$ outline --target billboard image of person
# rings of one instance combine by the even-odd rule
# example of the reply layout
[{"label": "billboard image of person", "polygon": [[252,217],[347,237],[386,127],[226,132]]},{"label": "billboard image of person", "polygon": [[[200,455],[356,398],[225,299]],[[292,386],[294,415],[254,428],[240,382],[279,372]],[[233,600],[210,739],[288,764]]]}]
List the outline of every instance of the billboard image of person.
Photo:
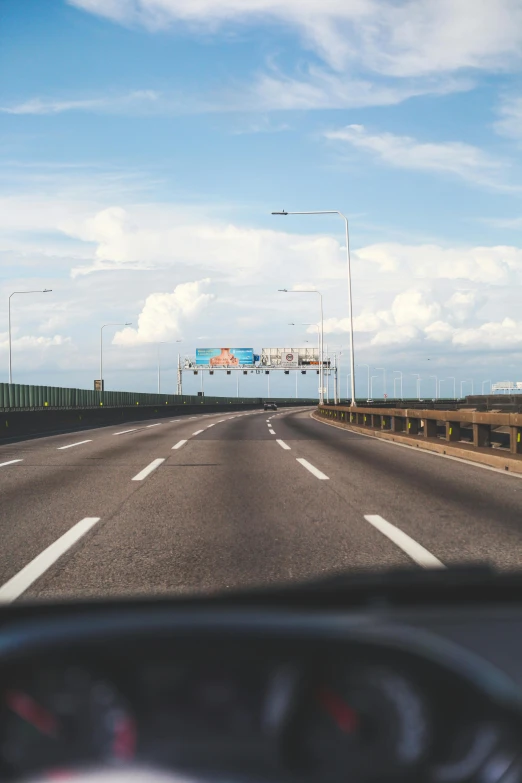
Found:
[{"label": "billboard image of person", "polygon": [[231,367],[243,365],[253,365],[253,349],[249,348],[217,348],[213,349],[196,349],[196,365],[208,365],[211,367]]}]

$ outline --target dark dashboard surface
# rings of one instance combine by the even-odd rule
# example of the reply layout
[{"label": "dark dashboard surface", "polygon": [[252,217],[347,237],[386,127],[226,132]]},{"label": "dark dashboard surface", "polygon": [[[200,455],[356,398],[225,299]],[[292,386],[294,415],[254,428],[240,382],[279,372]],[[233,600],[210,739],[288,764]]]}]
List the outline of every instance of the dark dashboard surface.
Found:
[{"label": "dark dashboard surface", "polygon": [[0,625],[0,780],[21,780],[38,773],[48,780],[73,779],[77,770],[99,766],[124,769],[139,765],[191,774],[198,779],[281,781],[493,781],[522,781],[519,747],[522,734],[522,612],[516,605],[493,604],[481,609],[468,606],[370,607],[305,610],[301,607],[180,605],[170,602],[147,601],[104,606],[76,605],[53,611],[40,606],[5,610]]}]

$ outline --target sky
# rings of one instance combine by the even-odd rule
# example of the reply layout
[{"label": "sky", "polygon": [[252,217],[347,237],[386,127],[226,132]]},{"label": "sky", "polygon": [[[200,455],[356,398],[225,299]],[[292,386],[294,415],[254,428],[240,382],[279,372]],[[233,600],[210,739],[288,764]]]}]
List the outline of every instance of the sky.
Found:
[{"label": "sky", "polygon": [[[349,217],[357,393],[365,396],[368,364],[377,397],[383,393],[383,366],[390,396],[394,371],[403,372],[403,396],[414,396],[419,373],[422,396],[434,396],[436,376],[446,397],[456,391],[481,391],[483,381],[522,380],[522,0],[155,0],[3,0],[0,12],[0,302],[0,382],[8,379],[8,296],[15,291],[53,291],[12,297],[13,382],[91,388],[99,374],[100,326],[115,323],[104,330],[104,373],[107,389],[155,391],[159,350],[163,391],[174,392],[176,355],[194,356],[197,347],[304,347],[315,342],[319,298],[312,294],[288,295],[277,290],[318,290],[323,294],[325,345],[340,356],[343,395],[347,383],[349,334],[345,224],[339,216],[271,216],[272,211],[338,210]],[[235,378],[216,374],[206,380],[206,394],[235,394]],[[254,375],[240,378],[242,395],[265,395],[266,378]],[[271,379],[272,397],[295,393],[294,377],[278,374]],[[317,377],[299,376],[300,395],[316,395]],[[184,392],[195,393],[201,379],[185,374]]]}]

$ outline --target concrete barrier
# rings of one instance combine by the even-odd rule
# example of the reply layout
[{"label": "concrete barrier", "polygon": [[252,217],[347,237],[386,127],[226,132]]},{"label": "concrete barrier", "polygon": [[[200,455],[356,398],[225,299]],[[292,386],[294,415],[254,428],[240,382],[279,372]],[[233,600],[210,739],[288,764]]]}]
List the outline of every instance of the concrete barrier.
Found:
[{"label": "concrete barrier", "polygon": [[[217,413],[244,410],[258,410],[263,408],[263,401],[254,398],[251,402],[236,403],[232,402],[154,406],[141,406],[114,408],[61,409],[51,408],[30,411],[16,410],[0,413],[0,441],[19,438],[101,427],[158,418],[176,417],[190,414]],[[308,404],[285,401],[282,405],[287,406]]]}]

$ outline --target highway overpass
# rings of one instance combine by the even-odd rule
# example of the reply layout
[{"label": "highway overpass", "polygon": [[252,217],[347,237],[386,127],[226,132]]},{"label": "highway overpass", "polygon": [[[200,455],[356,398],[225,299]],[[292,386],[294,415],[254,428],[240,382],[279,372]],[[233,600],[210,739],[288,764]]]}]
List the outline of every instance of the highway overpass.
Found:
[{"label": "highway overpass", "polygon": [[0,599],[4,601],[64,597],[206,592],[224,589],[289,582],[325,575],[335,571],[400,567],[439,568],[462,562],[486,561],[503,570],[522,566],[522,484],[519,476],[393,443],[337,427],[313,417],[313,406],[265,413],[260,409],[166,417],[0,444]]}]

